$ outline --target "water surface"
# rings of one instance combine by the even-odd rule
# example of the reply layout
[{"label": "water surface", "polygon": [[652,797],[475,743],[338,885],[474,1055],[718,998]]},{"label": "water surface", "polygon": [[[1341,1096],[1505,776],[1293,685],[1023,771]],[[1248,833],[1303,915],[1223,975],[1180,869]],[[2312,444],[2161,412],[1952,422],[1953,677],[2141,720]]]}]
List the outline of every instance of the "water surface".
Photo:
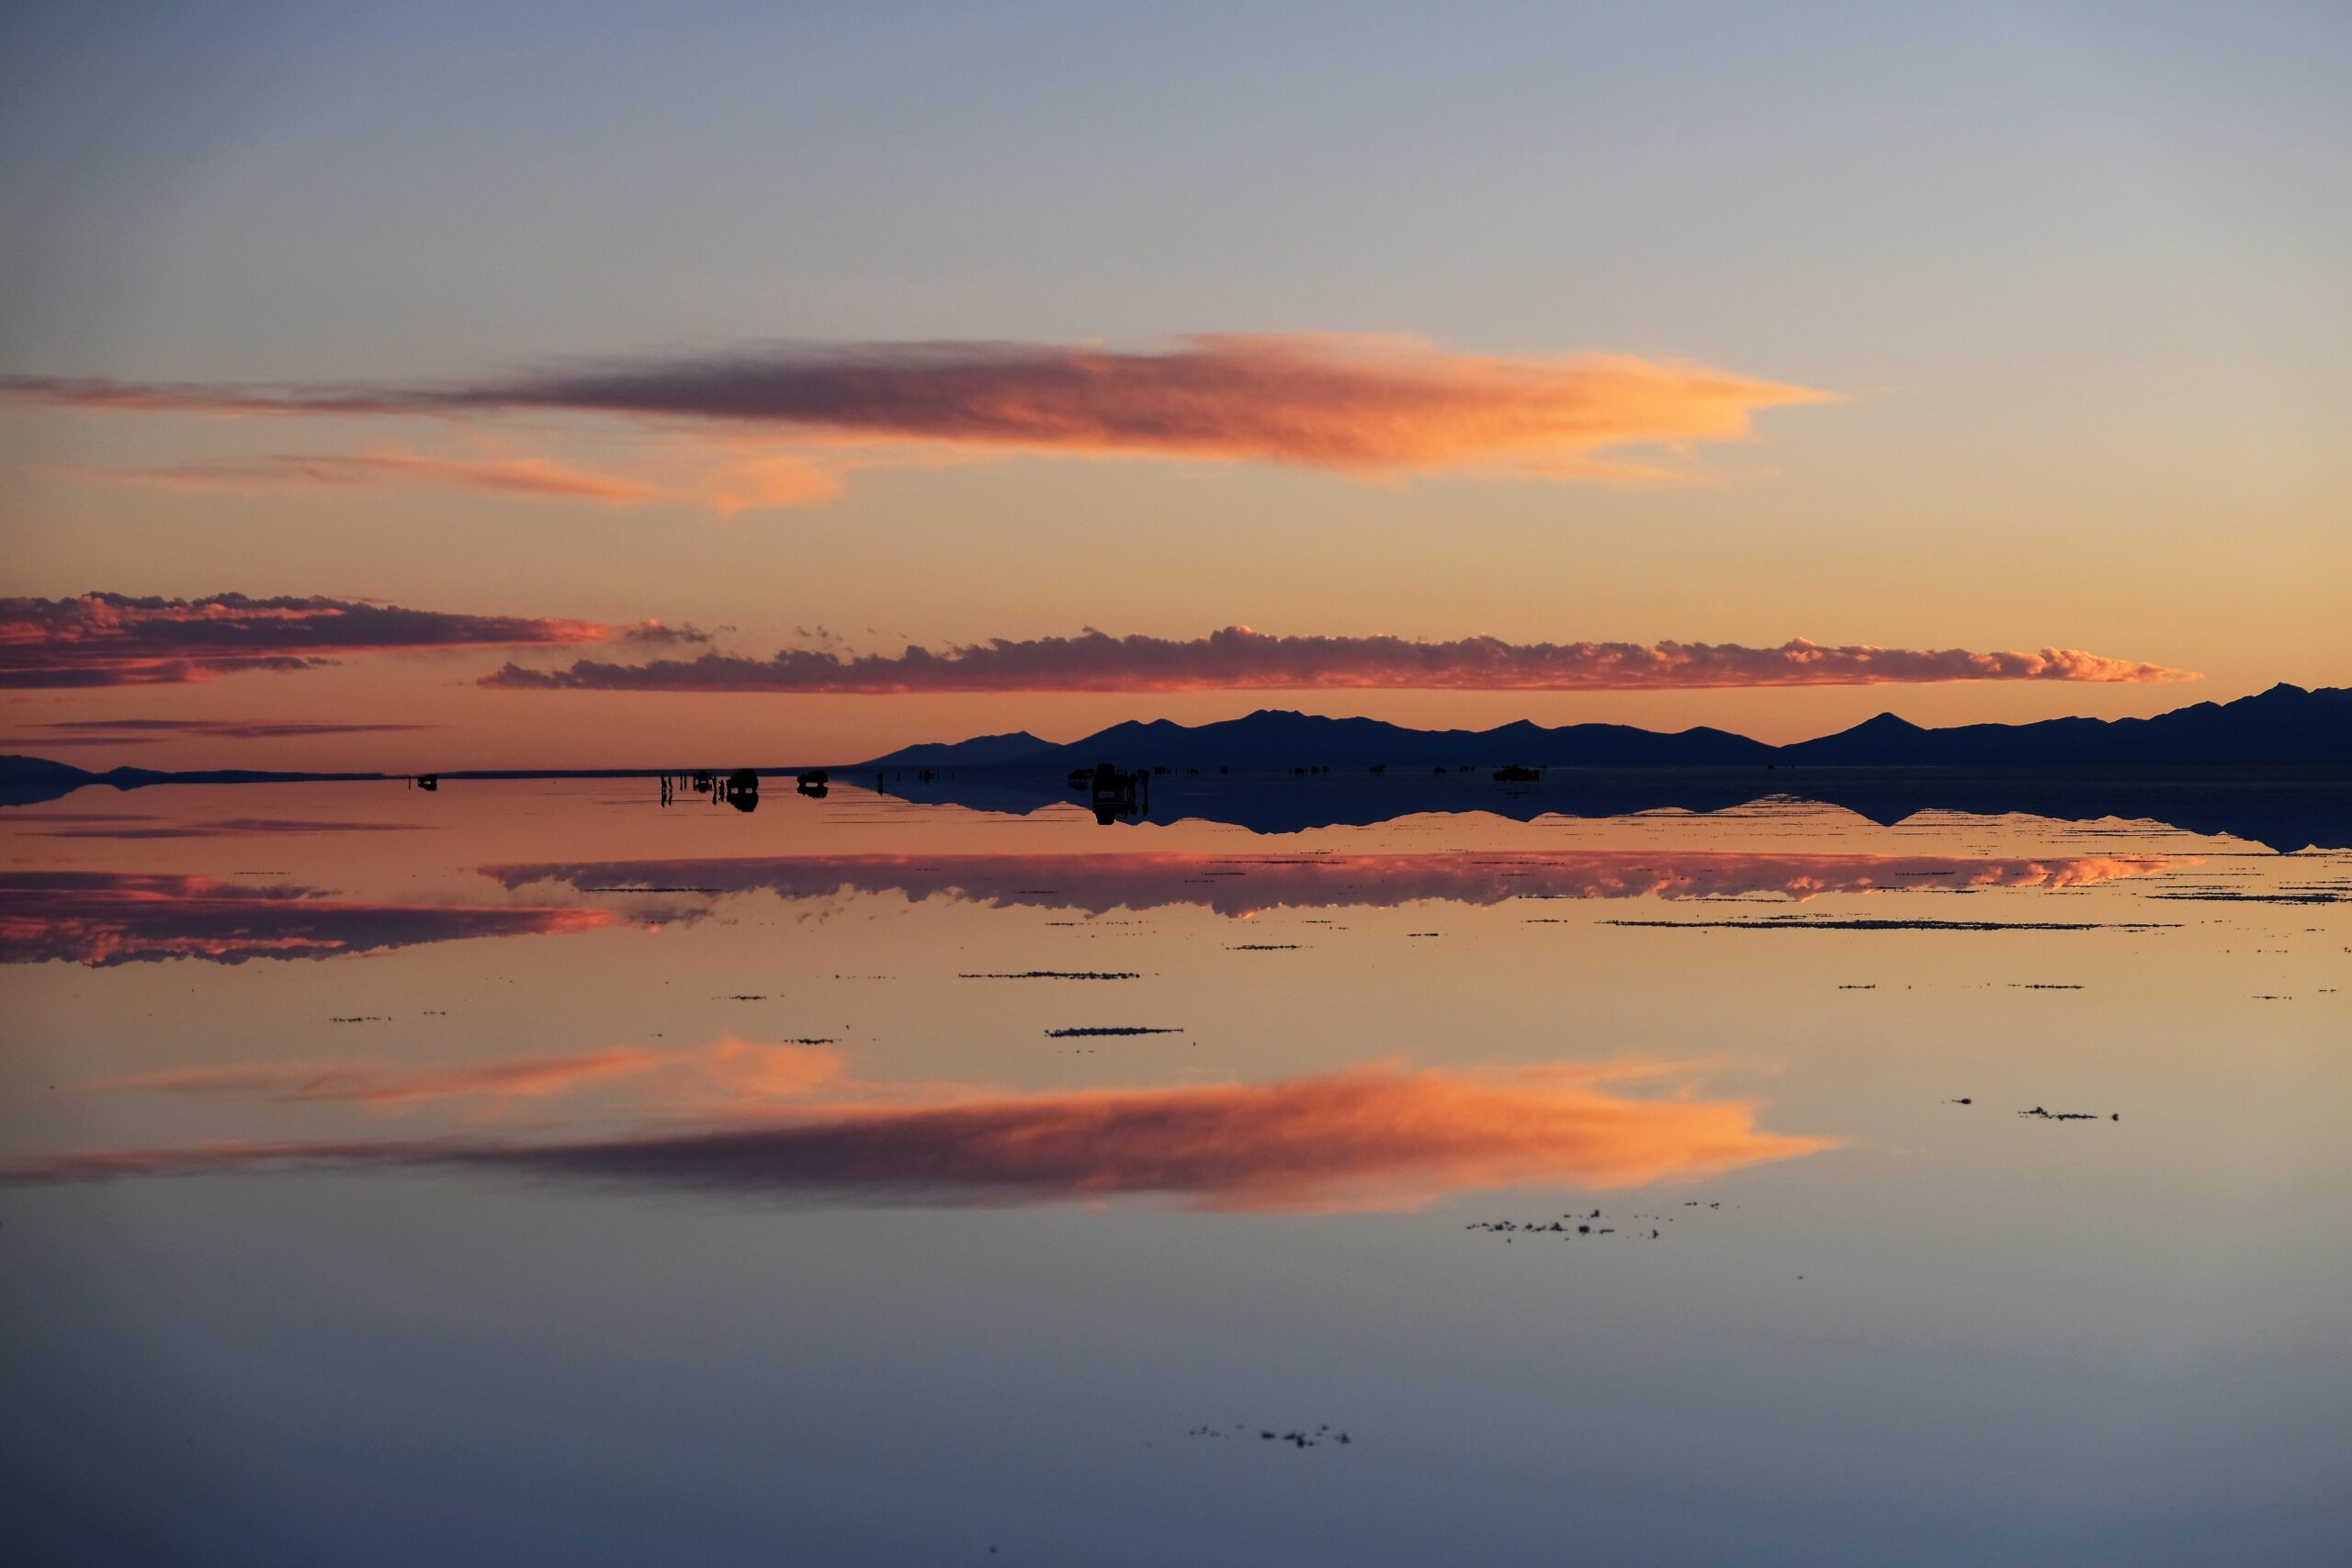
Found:
[{"label": "water surface", "polygon": [[2334,1562],[2351,1524],[2339,1457],[2352,1443],[2348,1144],[2352,857],[2132,820],[1917,813],[1893,826],[1799,798],[1589,819],[1453,811],[1263,835],[1204,819],[1101,826],[1074,805],[1001,814],[845,788],[727,812],[624,781],[449,782],[435,795],[366,784],[86,792],[6,815],[0,908],[10,1043],[0,1061],[1,1523],[35,1562]]}]

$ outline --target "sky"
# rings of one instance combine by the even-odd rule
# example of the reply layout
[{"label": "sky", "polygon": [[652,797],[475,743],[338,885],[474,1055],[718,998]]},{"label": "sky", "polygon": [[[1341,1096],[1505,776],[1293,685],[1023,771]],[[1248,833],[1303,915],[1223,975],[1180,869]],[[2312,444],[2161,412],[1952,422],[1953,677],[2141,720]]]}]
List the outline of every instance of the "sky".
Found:
[{"label": "sky", "polygon": [[2352,678],[2352,186],[2340,177],[2352,16],[2337,6],[12,6],[0,43],[0,747],[88,765],[440,768],[851,761],[909,742],[1025,728],[1059,741],[1125,717],[1219,718],[1269,705],[1443,726],[1601,720],[1798,739],[1891,708],[1928,724],[2133,713]]}]

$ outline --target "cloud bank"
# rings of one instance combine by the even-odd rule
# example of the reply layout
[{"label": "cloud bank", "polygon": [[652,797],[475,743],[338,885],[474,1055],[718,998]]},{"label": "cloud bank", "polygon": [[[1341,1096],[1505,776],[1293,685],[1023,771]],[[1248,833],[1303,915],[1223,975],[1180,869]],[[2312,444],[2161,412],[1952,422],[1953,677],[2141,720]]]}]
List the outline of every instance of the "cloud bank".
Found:
[{"label": "cloud bank", "polygon": [[310,669],[347,654],[374,651],[583,644],[608,640],[611,629],[589,621],[444,613],[322,596],[258,598],[228,592],[192,600],[93,592],[74,598],[0,597],[0,688],[78,688],[186,683],[226,673]]},{"label": "cloud bank", "polygon": [[[1255,461],[1363,473],[1482,468],[1558,478],[1647,478],[1667,470],[1599,456],[1618,447],[1683,450],[1694,442],[1745,440],[1758,410],[1829,400],[1827,393],[1692,363],[1601,354],[1532,359],[1453,353],[1413,338],[1324,334],[1227,334],[1187,337],[1157,351],[993,342],[780,345],[734,353],[634,359],[436,384],[260,387],[18,377],[0,379],[0,399],[96,409],[219,413],[466,416],[513,412],[574,413],[773,432],[830,443],[975,448],[1071,456]],[[366,483],[369,471],[330,457],[322,474]]]},{"label": "cloud bank", "polygon": [[1072,692],[1155,694],[1218,690],[1403,689],[1486,691],[1590,691],[1867,685],[1966,681],[2165,682],[2197,678],[2190,672],[2069,649],[1988,652],[1822,645],[1800,638],[1771,649],[1696,643],[1513,643],[1487,636],[1430,643],[1394,637],[1294,637],[1234,626],[1190,640],[1088,631],[1080,636],[989,641],[935,653],[918,645],[895,655],[846,655],[823,649],[786,649],[765,660],[716,653],[630,665],[587,659],[551,671],[508,664],[480,682],[495,689],[891,694],[920,693]]}]

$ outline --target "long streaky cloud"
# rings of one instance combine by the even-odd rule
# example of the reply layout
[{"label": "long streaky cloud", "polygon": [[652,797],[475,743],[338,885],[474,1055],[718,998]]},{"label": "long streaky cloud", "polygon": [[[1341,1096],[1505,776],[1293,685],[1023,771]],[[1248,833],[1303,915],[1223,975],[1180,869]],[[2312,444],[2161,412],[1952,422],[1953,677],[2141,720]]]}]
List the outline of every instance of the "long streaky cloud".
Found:
[{"label": "long streaky cloud", "polygon": [[0,1181],[67,1180],[315,1165],[461,1168],[583,1181],[899,1203],[1030,1203],[1153,1195],[1215,1211],[1419,1207],[1452,1192],[1539,1185],[1614,1190],[1717,1173],[1834,1148],[1837,1139],[1762,1131],[1748,1101],[1632,1098],[1607,1089],[1627,1067],[1569,1066],[1479,1074],[1377,1066],[1276,1082],[1066,1092],[820,1113],[786,1121],[536,1143],[443,1139],[357,1143],[254,1143],[199,1148],[98,1151],[0,1164]]},{"label": "long streaky cloud", "polygon": [[469,490],[631,506],[669,497],[659,486],[622,476],[596,472],[537,458],[457,459],[393,453],[281,453],[201,460],[146,468],[84,468],[71,470],[79,477],[172,490],[247,493],[270,491],[379,491],[410,487]]},{"label": "long streaky cloud", "polygon": [[1829,400],[1828,393],[1689,362],[1601,354],[1537,358],[1459,354],[1412,338],[1330,334],[1228,334],[1186,337],[1156,351],[993,342],[778,345],[729,353],[612,361],[435,384],[268,387],[21,377],[0,378],[0,400],[96,409],[245,414],[474,416],[515,412],[612,416],[673,425],[687,421],[829,444],[971,448],[1070,456],[1257,461],[1369,474],[1474,468],[1558,478],[1647,479],[1671,476],[1666,464],[1605,457],[1621,447],[1680,454],[1695,442],[1746,440],[1757,411]]},{"label": "long streaky cloud", "polygon": [[830,1105],[941,1091],[939,1085],[871,1085],[849,1077],[842,1054],[825,1041],[751,1042],[723,1035],[705,1047],[680,1050],[632,1046],[430,1064],[365,1062],[244,1061],[108,1075],[70,1085],[75,1092],[165,1094],[288,1104],[339,1103],[378,1111],[397,1111],[618,1092],[639,1108],[680,1113],[691,1109],[729,1120],[787,1101]]},{"label": "long streaky cloud", "polygon": [[136,745],[187,739],[259,740],[306,739],[341,735],[413,732],[446,727],[416,723],[288,720],[282,721],[131,717],[45,722],[28,727],[38,734],[20,743],[47,745],[81,744]]},{"label": "long streaky cloud", "polygon": [[883,694],[926,693],[1072,692],[1156,694],[1212,690],[1408,689],[1476,691],[1589,691],[1866,685],[1971,681],[2166,682],[2198,678],[2191,672],[2069,649],[1989,652],[1822,645],[1800,638],[1774,648],[1695,643],[1514,643],[1486,636],[1430,643],[1395,637],[1278,637],[1237,626],[1190,640],[1087,631],[1080,636],[993,640],[937,652],[914,645],[897,654],[847,655],[822,649],[788,649],[764,660],[710,652],[693,660],[626,664],[586,659],[555,671],[507,664],[480,682],[498,689]]},{"label": "long streaky cloud", "polygon": [[322,596],[253,598],[237,592],[186,599],[93,592],[72,598],[0,597],[0,688],[79,688],[187,683],[230,672],[307,670],[356,652],[586,644],[610,639],[612,628],[591,621],[438,612]]}]

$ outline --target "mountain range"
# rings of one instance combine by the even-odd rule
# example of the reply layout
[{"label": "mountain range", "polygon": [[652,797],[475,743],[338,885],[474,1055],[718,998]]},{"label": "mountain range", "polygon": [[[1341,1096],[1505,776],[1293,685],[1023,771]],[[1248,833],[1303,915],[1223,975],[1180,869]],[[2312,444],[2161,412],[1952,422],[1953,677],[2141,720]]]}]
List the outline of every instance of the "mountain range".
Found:
[{"label": "mountain range", "polygon": [[[1887,713],[1835,734],[1779,747],[1703,726],[1669,734],[1608,723],[1546,728],[1524,720],[1484,730],[1420,730],[1364,717],[1335,718],[1272,709],[1194,727],[1166,720],[1124,722],[1064,745],[1022,732],[913,745],[857,764],[828,764],[846,773],[931,771],[1058,780],[1067,771],[1107,761],[1119,767],[1265,773],[1306,768],[1484,771],[1504,766],[1659,770],[1808,766],[1848,768],[1972,768],[2352,764],[2352,688],[2306,689],[2285,683],[2226,704],[2200,703],[2145,719],[2060,718],[2017,725],[1985,724],[1927,729]],[[101,773],[36,756],[0,755],[0,805],[26,805],[93,784],[131,789],[153,784],[235,784],[398,778],[398,774],[243,770],[166,771],[122,766]],[[443,770],[446,778],[642,777],[664,771],[650,768]],[[794,766],[761,765],[763,774],[790,773]],[[688,759],[695,767],[732,759]]]},{"label": "mountain range", "polygon": [[1610,723],[1546,728],[1524,720],[1485,730],[1420,730],[1368,718],[1333,718],[1273,708],[1195,727],[1167,720],[1123,722],[1071,743],[1057,744],[1023,732],[910,746],[854,766],[861,770],[975,768],[1054,773],[1106,761],[1122,767],[1226,768],[1253,772],[1306,767],[1709,767],[1763,765],[1997,767],[2065,765],[2352,763],[2352,688],[2305,689],[2282,682],[2261,694],[2222,704],[2203,702],[2147,718],[2065,717],[2013,725],[1989,723],[1928,729],[1887,712],[1838,733],[1780,747],[1704,726],[1668,734]]}]

